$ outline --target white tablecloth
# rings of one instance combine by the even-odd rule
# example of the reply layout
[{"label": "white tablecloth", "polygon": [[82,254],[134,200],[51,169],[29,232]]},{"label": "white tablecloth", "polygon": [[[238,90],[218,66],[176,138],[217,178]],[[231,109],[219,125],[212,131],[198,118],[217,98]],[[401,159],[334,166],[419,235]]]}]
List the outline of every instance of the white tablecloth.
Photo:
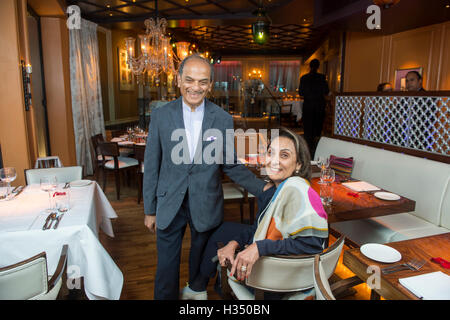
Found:
[{"label": "white tablecloth", "polygon": [[98,240],[98,231],[100,227],[109,236],[114,236],[110,219],[118,217],[103,192],[96,182],[87,186],[81,187],[72,187],[70,193],[70,210],[66,212],[57,229],[41,230],[48,214],[44,211],[49,205],[48,194],[40,189],[39,185],[30,185],[19,195],[13,200],[0,202],[0,267],[7,266],[29,258],[43,251],[47,254],[48,274],[53,274],[56,269],[63,244],[68,244],[68,254],[67,269],[68,283],[74,284],[73,278],[84,277],[85,292],[89,299],[119,299],[123,284],[123,275],[117,266]]}]

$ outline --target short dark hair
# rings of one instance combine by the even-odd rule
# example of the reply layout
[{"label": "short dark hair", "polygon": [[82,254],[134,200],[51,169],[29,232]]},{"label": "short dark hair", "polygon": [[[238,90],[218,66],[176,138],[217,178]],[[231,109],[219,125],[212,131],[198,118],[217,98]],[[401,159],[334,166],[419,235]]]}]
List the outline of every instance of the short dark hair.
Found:
[{"label": "short dark hair", "polygon": [[310,64],[310,68],[313,70],[317,71],[319,69],[320,65],[320,61],[318,59],[315,59],[311,60]]},{"label": "short dark hair", "polygon": [[409,74],[415,74],[417,77],[419,81],[420,79],[421,81],[422,77],[419,72],[415,71],[410,71],[406,74],[408,75]]},{"label": "short dark hair", "polygon": [[293,176],[299,176],[309,181],[310,181],[311,177],[311,158],[308,146],[304,138],[293,131],[285,127],[280,127],[278,132],[278,136],[272,137],[272,141],[277,137],[285,137],[291,140],[295,147],[295,151],[296,155],[297,163],[301,165],[300,169],[298,173],[294,173]]},{"label": "short dark hair", "polygon": [[212,64],[206,59],[200,55],[198,54],[194,54],[189,56],[188,56],[182,61],[181,62],[179,66],[178,73],[181,77],[182,76],[184,67],[185,65],[189,60],[196,59],[200,60],[207,64],[210,68],[210,81],[213,81],[214,77],[214,68]]}]

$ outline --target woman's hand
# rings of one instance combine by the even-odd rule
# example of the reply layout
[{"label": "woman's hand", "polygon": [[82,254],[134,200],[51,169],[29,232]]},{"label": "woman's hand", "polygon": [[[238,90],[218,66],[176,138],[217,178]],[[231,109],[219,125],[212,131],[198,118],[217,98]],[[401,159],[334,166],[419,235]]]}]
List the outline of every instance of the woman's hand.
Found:
[{"label": "woman's hand", "polygon": [[259,252],[256,243],[253,243],[244,250],[239,253],[234,261],[230,274],[235,276],[239,280],[243,280],[249,276],[252,270],[253,265],[259,258]]},{"label": "woman's hand", "polygon": [[237,241],[232,240],[225,246],[220,249],[218,249],[217,254],[220,265],[225,267],[226,265],[225,263],[227,259],[229,260],[232,265],[234,261],[235,252],[239,245]]}]

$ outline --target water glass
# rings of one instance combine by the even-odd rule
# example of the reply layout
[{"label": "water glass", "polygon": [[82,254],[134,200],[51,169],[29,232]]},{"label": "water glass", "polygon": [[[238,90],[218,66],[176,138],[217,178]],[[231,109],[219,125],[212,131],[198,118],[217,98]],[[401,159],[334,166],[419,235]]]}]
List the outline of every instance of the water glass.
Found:
[{"label": "water glass", "polygon": [[60,212],[67,212],[70,208],[70,185],[69,187],[63,188],[59,188],[54,194],[55,208]]},{"label": "water glass", "polygon": [[320,188],[320,196],[324,205],[329,205],[332,203],[333,197],[333,188],[332,184],[335,180],[335,171],[332,169],[323,169],[321,173],[321,178],[322,184]]},{"label": "water glass", "polygon": [[7,167],[0,169],[0,180],[7,183],[7,195],[8,197],[11,193],[11,182],[15,180],[17,175],[16,176],[16,172],[15,168],[11,167]]},{"label": "water glass", "polygon": [[55,209],[52,200],[52,191],[56,190],[57,184],[57,180],[56,176],[45,176],[47,177],[42,177],[40,180],[40,187],[42,191],[48,192],[49,196],[49,208],[46,210],[49,212],[53,212]]}]

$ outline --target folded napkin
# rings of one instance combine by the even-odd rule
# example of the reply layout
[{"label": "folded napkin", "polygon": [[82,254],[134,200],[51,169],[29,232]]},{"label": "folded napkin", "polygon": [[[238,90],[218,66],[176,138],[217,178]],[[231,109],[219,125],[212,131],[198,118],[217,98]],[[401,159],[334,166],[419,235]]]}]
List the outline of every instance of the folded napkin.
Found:
[{"label": "folded napkin", "polygon": [[381,189],[369,183],[362,181],[357,181],[355,182],[346,182],[341,184],[343,185],[353,190],[354,191],[359,192],[376,191]]},{"label": "folded napkin", "polygon": [[436,271],[438,272],[427,273],[415,276],[404,278],[399,278],[399,283],[410,291],[419,298],[426,300],[450,300],[450,276],[440,271]]},{"label": "folded napkin", "polygon": [[443,267],[447,269],[450,269],[450,262],[442,258],[438,257],[434,258],[432,258],[431,261],[438,263]]}]

